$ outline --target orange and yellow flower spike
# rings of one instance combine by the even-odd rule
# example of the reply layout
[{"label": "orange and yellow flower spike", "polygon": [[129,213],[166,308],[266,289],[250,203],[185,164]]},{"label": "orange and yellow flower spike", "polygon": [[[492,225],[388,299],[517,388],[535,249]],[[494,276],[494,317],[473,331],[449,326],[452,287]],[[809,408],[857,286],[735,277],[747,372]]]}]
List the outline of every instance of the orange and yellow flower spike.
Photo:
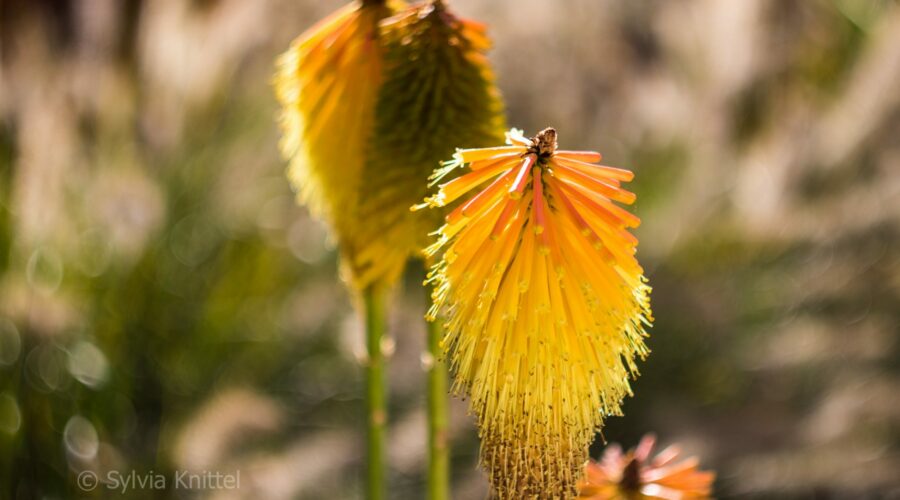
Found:
[{"label": "orange and yellow flower spike", "polygon": [[355,267],[355,256],[364,246],[362,232],[365,222],[359,218],[359,197],[367,146],[373,130],[376,100],[382,78],[383,55],[378,35],[378,22],[394,13],[390,1],[362,0],[352,2],[311,28],[295,40],[288,51],[278,58],[275,80],[276,94],[283,108],[281,122],[283,134],[280,146],[285,156],[290,159],[288,175],[302,202],[308,205],[311,211],[328,222],[337,238],[345,263],[350,265],[351,279],[360,289],[370,284],[359,279],[364,270]]},{"label": "orange and yellow flower spike", "polygon": [[629,171],[598,165],[599,153],[558,150],[556,130],[547,128],[529,140],[515,129],[507,133],[508,146],[461,150],[435,174],[435,183],[457,168],[468,168],[468,173],[441,185],[437,193],[415,208],[456,204],[427,253],[441,258],[428,277],[435,287],[432,319],[442,309],[446,315],[444,346],[455,375],[455,390],[470,396],[482,440],[481,461],[499,498],[567,498],[574,495],[590,445],[606,416],[620,414],[621,401],[631,392],[628,379],[637,375],[636,359],[648,355],[644,340],[651,318],[648,286],[635,256],[636,240],[628,231],[640,221],[614,203],[632,204],[635,196],[620,186],[633,178]]}]

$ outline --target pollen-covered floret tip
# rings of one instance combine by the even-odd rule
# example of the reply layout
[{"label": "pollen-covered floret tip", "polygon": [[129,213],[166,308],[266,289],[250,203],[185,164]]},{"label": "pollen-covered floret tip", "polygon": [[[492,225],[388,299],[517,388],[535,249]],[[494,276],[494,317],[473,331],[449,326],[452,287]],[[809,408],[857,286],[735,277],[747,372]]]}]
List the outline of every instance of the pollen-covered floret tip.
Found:
[{"label": "pollen-covered floret tip", "polygon": [[459,152],[463,150],[458,149],[451,160],[440,162],[440,167],[433,172],[428,178],[428,187],[430,188],[436,185],[446,176],[454,170],[462,166],[464,162]]},{"label": "pollen-covered floret tip", "polygon": [[420,210],[427,208],[437,208],[445,206],[445,198],[441,192],[439,192],[433,196],[425,198],[423,203],[417,204],[410,207],[410,211],[414,212]]},{"label": "pollen-covered floret tip", "polygon": [[426,202],[430,207],[437,208],[446,206],[447,202],[447,198],[443,190],[439,190],[438,193],[432,196],[425,199]]},{"label": "pollen-covered floret tip", "polygon": [[529,145],[530,141],[524,135],[524,131],[516,128],[512,128],[505,133],[505,143],[511,145]]}]

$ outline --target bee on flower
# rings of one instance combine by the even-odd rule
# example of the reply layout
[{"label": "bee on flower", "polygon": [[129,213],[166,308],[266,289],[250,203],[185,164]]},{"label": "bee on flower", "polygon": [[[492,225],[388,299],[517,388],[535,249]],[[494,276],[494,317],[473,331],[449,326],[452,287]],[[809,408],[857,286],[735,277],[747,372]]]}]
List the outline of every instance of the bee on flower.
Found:
[{"label": "bee on flower", "polygon": [[[454,373],[456,391],[469,396],[482,441],[481,460],[496,495],[501,498],[567,498],[575,495],[589,447],[606,416],[620,414],[621,400],[630,393],[629,379],[637,375],[636,359],[648,355],[644,340],[651,318],[648,286],[635,256],[637,241],[627,230],[639,225],[639,219],[617,205],[634,203],[636,196],[621,186],[634,178],[630,171],[599,165],[600,153],[557,149],[557,132],[551,127],[528,139],[516,128],[507,132],[507,146],[460,150],[433,175],[433,184],[441,183],[437,192],[416,208],[453,206],[426,253],[439,259],[427,278],[434,286],[434,306],[429,314],[432,319],[442,312],[446,317],[443,345]],[[465,172],[447,183],[441,181],[460,168]]]}]

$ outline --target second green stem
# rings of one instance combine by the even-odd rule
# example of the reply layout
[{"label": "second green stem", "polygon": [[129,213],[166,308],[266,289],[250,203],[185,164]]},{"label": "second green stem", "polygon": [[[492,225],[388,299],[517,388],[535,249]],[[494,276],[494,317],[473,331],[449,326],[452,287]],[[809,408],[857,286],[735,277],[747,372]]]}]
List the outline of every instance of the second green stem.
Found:
[{"label": "second green stem", "polygon": [[[429,362],[427,367],[428,453],[427,489],[429,500],[449,500],[449,475],[450,465],[449,461],[448,430],[448,377],[446,365],[442,360],[442,350],[440,344],[443,335],[443,331],[440,320],[427,322],[427,358]],[[429,287],[427,305],[431,307],[431,296]]]},{"label": "second green stem", "polygon": [[384,291],[370,287],[364,293],[367,359],[366,372],[367,457],[366,500],[383,500],[386,494],[385,481],[385,473],[386,465],[384,460],[386,435],[386,388],[384,358],[381,346],[386,324]]}]

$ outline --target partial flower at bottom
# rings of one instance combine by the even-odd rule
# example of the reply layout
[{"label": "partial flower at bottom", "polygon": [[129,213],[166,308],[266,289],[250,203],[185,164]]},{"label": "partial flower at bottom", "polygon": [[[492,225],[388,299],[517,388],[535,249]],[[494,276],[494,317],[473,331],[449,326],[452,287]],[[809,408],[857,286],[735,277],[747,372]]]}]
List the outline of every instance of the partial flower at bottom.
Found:
[{"label": "partial flower at bottom", "polygon": [[599,165],[600,155],[594,152],[557,150],[556,130],[547,128],[529,140],[514,129],[507,134],[507,146],[460,151],[434,175],[435,184],[458,168],[465,168],[463,175],[441,185],[437,193],[417,208],[454,205],[427,253],[440,258],[428,277],[435,287],[432,319],[442,312],[446,316],[444,347],[455,375],[455,390],[471,397],[471,408],[477,418],[482,445],[481,460],[498,498],[567,498],[575,496],[589,447],[606,416],[620,414],[621,399],[630,394],[629,379],[637,374],[636,359],[647,355],[645,326],[650,324],[649,288],[634,254],[637,241],[628,231],[640,221],[615,203],[631,204],[636,197],[620,186],[634,177],[630,171]]},{"label": "partial flower at bottom", "polygon": [[681,459],[679,449],[675,446],[670,446],[651,458],[652,449],[655,443],[655,437],[647,434],[636,448],[624,454],[620,446],[614,444],[607,447],[600,461],[587,463],[585,478],[579,483],[579,498],[594,500],[631,500],[636,499],[659,500],[703,499],[710,498],[715,473],[698,470],[699,461],[695,458]]}]

